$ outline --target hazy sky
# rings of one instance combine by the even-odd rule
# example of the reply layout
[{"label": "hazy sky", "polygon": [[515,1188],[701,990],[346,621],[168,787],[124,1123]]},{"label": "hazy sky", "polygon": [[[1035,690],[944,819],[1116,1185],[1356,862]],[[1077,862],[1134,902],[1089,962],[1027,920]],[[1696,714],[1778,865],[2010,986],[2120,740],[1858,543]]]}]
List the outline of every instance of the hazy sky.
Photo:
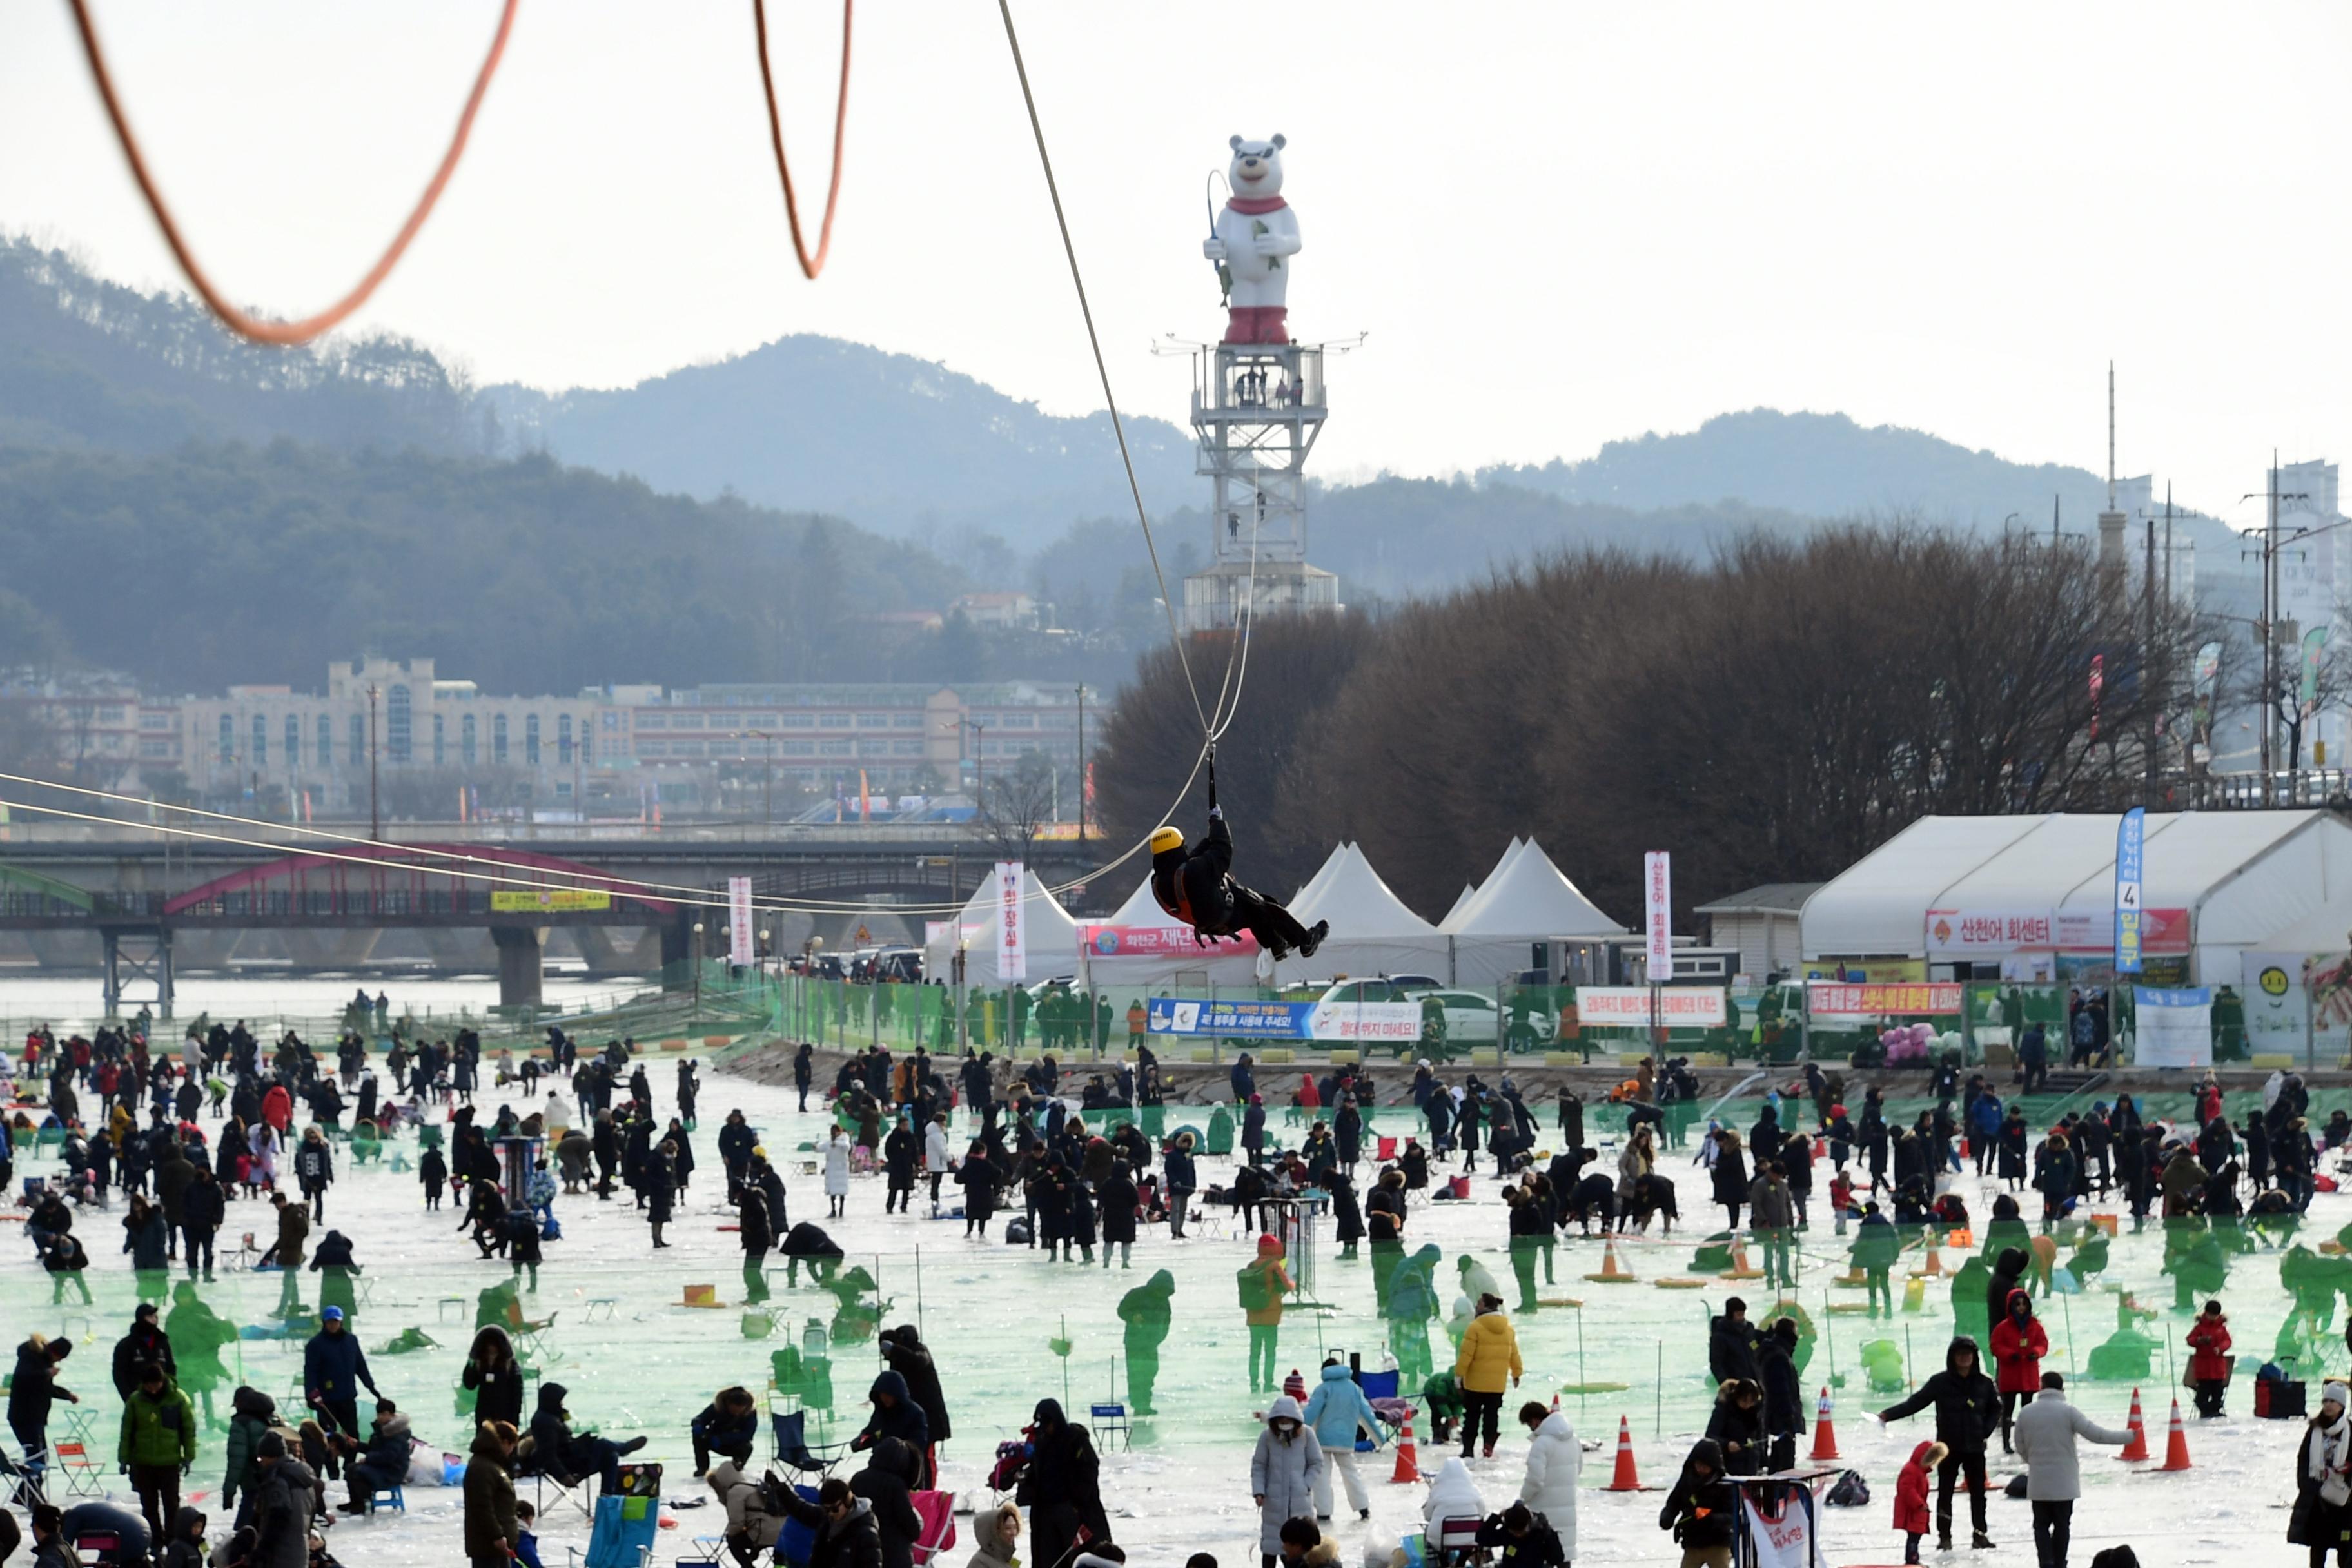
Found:
[{"label": "hazy sky", "polygon": [[[1291,289],[1294,332],[1370,339],[1332,374],[1334,416],[1316,460],[1326,474],[1426,473],[1591,453],[1603,441],[1757,405],[1850,412],[2027,459],[2104,464],[2105,362],[2122,375],[2120,462],[2242,522],[2267,455],[2346,457],[2344,113],[2352,11],[2340,5],[1299,5],[1235,9],[1023,0],[1015,11],[1118,390],[1128,406],[1181,419],[1186,375],[1150,341],[1219,331],[1202,190],[1230,134],[1288,136],[1287,187],[1306,237]],[[411,333],[493,380],[613,385],[810,331],[937,359],[1056,412],[1095,407],[1097,394],[993,4],[867,0],[857,36],[846,178],[831,268],[812,286],[790,260],[743,4],[527,0],[467,162],[432,224],[358,325]],[[428,174],[494,24],[494,1],[94,0],[133,118],[202,257],[235,295],[293,315],[337,296],[381,247]],[[0,0],[0,226],[74,248],[107,275],[150,287],[177,283],[98,109],[61,0]],[[821,203],[839,10],[780,2],[772,16],[796,175]]]}]

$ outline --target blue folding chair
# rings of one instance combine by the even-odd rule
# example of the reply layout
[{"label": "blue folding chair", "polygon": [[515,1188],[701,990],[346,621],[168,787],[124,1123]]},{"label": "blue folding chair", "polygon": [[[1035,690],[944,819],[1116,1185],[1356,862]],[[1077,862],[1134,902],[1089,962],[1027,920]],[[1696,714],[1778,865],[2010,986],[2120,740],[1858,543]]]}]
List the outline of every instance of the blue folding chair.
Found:
[{"label": "blue folding chair", "polygon": [[826,1475],[850,1450],[848,1443],[811,1446],[805,1436],[806,1411],[798,1410],[790,1412],[771,1412],[771,1423],[777,1460],[796,1472]]}]

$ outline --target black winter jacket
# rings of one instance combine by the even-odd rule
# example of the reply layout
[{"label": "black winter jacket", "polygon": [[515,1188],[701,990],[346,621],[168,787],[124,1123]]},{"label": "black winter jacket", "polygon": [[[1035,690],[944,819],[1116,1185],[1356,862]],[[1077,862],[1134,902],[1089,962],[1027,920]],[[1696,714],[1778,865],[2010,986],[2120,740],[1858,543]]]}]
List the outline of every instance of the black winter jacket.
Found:
[{"label": "black winter jacket", "polygon": [[[1995,1383],[1981,1371],[1982,1358],[1972,1338],[1955,1338],[1948,1351],[1946,1369],[1931,1376],[1912,1395],[1878,1414],[1885,1421],[1900,1419],[1933,1405],[1936,1417],[1936,1437],[1957,1454],[1981,1454],[1998,1425],[2000,1401]],[[1975,1366],[1965,1375],[1955,1369],[1963,1348],[1974,1356]]]}]

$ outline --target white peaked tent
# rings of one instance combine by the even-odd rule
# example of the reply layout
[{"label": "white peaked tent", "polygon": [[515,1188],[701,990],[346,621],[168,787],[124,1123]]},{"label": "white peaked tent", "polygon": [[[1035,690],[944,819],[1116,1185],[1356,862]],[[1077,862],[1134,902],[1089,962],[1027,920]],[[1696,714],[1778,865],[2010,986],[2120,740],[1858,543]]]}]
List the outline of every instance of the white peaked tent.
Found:
[{"label": "white peaked tent", "polygon": [[1336,847],[1318,870],[1292,894],[1286,904],[1294,911],[1309,901],[1346,859],[1348,846],[1344,844]]},{"label": "white peaked tent", "polygon": [[1290,909],[1305,927],[1328,920],[1331,930],[1313,959],[1294,955],[1277,967],[1284,983],[1338,975],[1366,976],[1402,972],[1444,974],[1447,946],[1443,933],[1404,904],[1379,875],[1355,843],[1341,846]]},{"label": "white peaked tent", "polygon": [[1475,898],[1477,889],[1475,884],[1466,883],[1462,891],[1439,924],[1440,931],[1447,930],[1462,909]]},{"label": "white peaked tent", "polygon": [[1190,928],[1165,912],[1153,898],[1148,871],[1132,895],[1110,917],[1084,922],[1084,926],[1179,933],[1181,940],[1168,945],[1174,951],[1118,952],[1115,940],[1100,939],[1085,952],[1084,973],[1089,984],[1099,987],[1134,986],[1147,988],[1181,983],[1188,989],[1202,982],[1223,988],[1246,987],[1255,984],[1255,951],[1242,955],[1227,945],[1199,949],[1190,940]]},{"label": "white peaked tent", "polygon": [[1532,838],[1506,854],[1475,895],[1451,913],[1444,929],[1454,943],[1454,979],[1463,986],[1486,986],[1503,982],[1530,965],[1533,942],[1551,938],[1625,935],[1627,930],[1599,910],[1556,866]]},{"label": "white peaked tent", "polygon": [[[926,945],[926,975],[942,979],[950,977],[959,929],[966,953],[965,984],[974,986],[993,986],[1004,984],[999,974],[995,919],[1000,892],[998,874],[993,867],[954,921],[945,922]],[[1034,870],[1024,870],[1023,893],[1027,984],[1076,972],[1077,958],[1076,925],[1071,916],[1039,881]]]}]

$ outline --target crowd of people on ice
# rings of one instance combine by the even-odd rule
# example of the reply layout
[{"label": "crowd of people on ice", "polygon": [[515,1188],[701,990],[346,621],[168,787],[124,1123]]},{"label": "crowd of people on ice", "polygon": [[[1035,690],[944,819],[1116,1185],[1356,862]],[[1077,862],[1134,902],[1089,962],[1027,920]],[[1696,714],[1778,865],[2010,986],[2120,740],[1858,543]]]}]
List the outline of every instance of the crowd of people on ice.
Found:
[{"label": "crowd of people on ice", "polygon": [[[2140,1221],[2154,1208],[2182,1233],[2180,1289],[2206,1292],[2215,1236],[2299,1216],[2336,1127],[2312,1133],[2301,1081],[2283,1073],[2234,1130],[2209,1081],[2192,1126],[2143,1125],[2131,1095],[2065,1117],[2033,1155],[2042,1235],[2017,1208],[2021,1121],[1983,1077],[1932,1068],[1934,1108],[1891,1132],[1874,1084],[1850,1120],[1838,1078],[1811,1066],[1742,1133],[1696,1115],[1699,1087],[1684,1062],[1647,1062],[1609,1094],[1628,1125],[1614,1176],[1599,1170],[1577,1092],[1559,1096],[1559,1152],[1537,1163],[1538,1121],[1511,1078],[1450,1086],[1422,1061],[1408,1092],[1428,1134],[1375,1140],[1365,1120],[1376,1086],[1354,1066],[1303,1077],[1276,1131],[1246,1055],[1202,1128],[1148,1137],[1135,1110],[1165,1103],[1154,1057],[1077,1073],[971,1052],[952,1064],[874,1047],[835,1069],[820,1161],[829,1218],[844,1214],[857,1170],[879,1173],[886,1213],[940,1207],[952,1181],[975,1242],[1003,1212],[1007,1236],[1065,1263],[1128,1267],[1147,1227],[1183,1243],[1194,1204],[1227,1206],[1258,1238],[1236,1277],[1253,1393],[1271,1395],[1250,1467],[1265,1563],[1329,1562],[1335,1488],[1369,1517],[1355,1452],[1393,1427],[1335,1359],[1314,1382],[1279,1380],[1280,1323],[1297,1282],[1269,1218],[1286,1200],[1328,1204],[1340,1262],[1368,1256],[1402,1387],[1462,1449],[1432,1483],[1429,1522],[1475,1517],[1476,1541],[1521,1568],[1573,1561],[1580,1445],[1564,1415],[1532,1400],[1517,1410],[1531,1441],[1518,1502],[1488,1511],[1467,1467],[1494,1460],[1505,1400],[1525,1373],[1512,1316],[1538,1311],[1562,1228],[1612,1235],[1680,1218],[1663,1153],[1689,1150],[1727,1216],[1722,1240],[1757,1239],[1767,1286],[1791,1282],[1818,1160],[1830,1164],[1829,1208],[1877,1308],[1893,1310],[1887,1275],[1899,1253],[1969,1226],[1957,1196],[1927,1194],[1971,1152],[2008,1185],[1981,1228],[1990,1268],[1953,1287],[1983,1293],[1979,1332],[1955,1337],[1944,1366],[1883,1417],[1933,1411],[1937,1428],[1897,1479],[1896,1521],[1913,1557],[1930,1531],[1949,1545],[1955,1489],[1968,1491],[1975,1544],[1984,1547],[1988,1445],[2023,1458],[2042,1561],[2064,1562],[2074,1441],[2121,1442],[2069,1405],[2032,1302],[2053,1275],[2051,1234],[2115,1190]],[[402,1481],[415,1438],[407,1413],[379,1391],[352,1331],[359,1243],[325,1225],[338,1165],[414,1127],[425,1212],[449,1200],[481,1258],[505,1260],[509,1276],[482,1293],[460,1383],[475,1398],[465,1485],[467,1557],[479,1563],[530,1559],[516,1475],[617,1489],[643,1436],[616,1440],[574,1424],[564,1385],[543,1381],[526,1420],[519,1338],[563,1197],[632,1195],[656,1248],[694,1171],[698,1063],[678,1060],[668,1115],[628,1040],[593,1052],[554,1029],[543,1052],[491,1058],[495,1089],[520,1089],[484,1123],[473,1104],[485,1066],[479,1038],[393,1043],[383,1094],[366,1040],[348,1032],[326,1061],[292,1033],[268,1050],[242,1024],[191,1027],[177,1053],[155,1053],[134,1028],[58,1040],[37,1030],[12,1070],[47,1091],[18,1124],[55,1133],[61,1166],[27,1213],[26,1233],[54,1287],[89,1300],[87,1224],[116,1194],[140,1305],[113,1357],[123,1467],[140,1508],[47,1502],[48,1430],[72,1342],[33,1332],[19,1346],[7,1404],[41,1564],[94,1517],[175,1565],[208,1536],[220,1568],[331,1562],[323,1529]],[[752,1471],[760,1402],[742,1385],[721,1390],[690,1426],[698,1472],[725,1509],[736,1556],[751,1563],[796,1523],[815,1533],[813,1561],[851,1568],[908,1564],[950,1422],[939,1366],[912,1325],[881,1329],[878,1295],[820,1226],[790,1220],[783,1174],[740,1110],[715,1134],[751,1300],[767,1299],[769,1254],[810,1269],[883,1355],[855,1475],[828,1480],[814,1500]],[[1733,1488],[1794,1462],[1801,1312],[1750,1322],[1736,1300],[1715,1322],[1708,1351],[1719,1397],[1661,1513],[1691,1565],[1727,1562]],[[215,1407],[231,1328],[201,1300],[230,1203],[267,1203],[257,1264],[282,1274],[278,1333],[303,1339],[303,1404],[290,1412],[251,1386]],[[1118,1563],[1089,1436],[1048,1398],[995,1475],[1028,1510],[1031,1563]],[[2319,1554],[2352,1540],[2352,1423],[2332,1382],[2299,1452],[2295,1535]],[[1482,1152],[1504,1195],[1517,1303],[1474,1257],[1441,1287],[1439,1247],[1407,1238],[1465,1190]],[[1118,1301],[1132,1409],[1150,1415],[1175,1284],[1163,1268]],[[2189,1332],[2199,1412],[2220,1415],[2232,1367],[2226,1313],[2209,1300]],[[179,1499],[206,1430],[225,1431],[219,1529]],[[1009,1568],[1021,1520],[1013,1505],[983,1519],[977,1568]],[[2099,1237],[2078,1236],[2069,1271],[2097,1273]],[[1203,1185],[1200,1160],[1232,1147],[1231,1177]],[[793,1066],[803,1105],[816,1078],[815,1052],[803,1046]],[[1429,1335],[1441,1322],[1455,1346],[1450,1365],[1434,1360]],[[320,1278],[316,1310],[300,1299],[305,1268]],[[1790,1111],[1810,1099],[1811,1131]]]}]

